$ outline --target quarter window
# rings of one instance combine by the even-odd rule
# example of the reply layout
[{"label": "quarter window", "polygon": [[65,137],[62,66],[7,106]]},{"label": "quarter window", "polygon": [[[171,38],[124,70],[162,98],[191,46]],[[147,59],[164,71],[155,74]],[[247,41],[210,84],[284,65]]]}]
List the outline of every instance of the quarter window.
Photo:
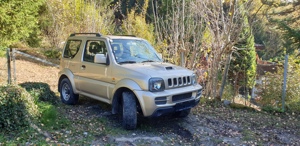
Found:
[{"label": "quarter window", "polygon": [[81,44],[81,41],[79,40],[69,40],[67,43],[65,48],[63,57],[66,58],[74,58],[78,52]]}]

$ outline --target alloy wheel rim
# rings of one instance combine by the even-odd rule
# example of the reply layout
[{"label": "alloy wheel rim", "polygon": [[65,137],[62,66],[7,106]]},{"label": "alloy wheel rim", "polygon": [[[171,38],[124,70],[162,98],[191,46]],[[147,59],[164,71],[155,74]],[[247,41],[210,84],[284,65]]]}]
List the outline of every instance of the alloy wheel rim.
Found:
[{"label": "alloy wheel rim", "polygon": [[68,84],[66,82],[64,85],[63,83],[62,92],[63,98],[66,102],[67,101],[70,99],[70,88]]}]

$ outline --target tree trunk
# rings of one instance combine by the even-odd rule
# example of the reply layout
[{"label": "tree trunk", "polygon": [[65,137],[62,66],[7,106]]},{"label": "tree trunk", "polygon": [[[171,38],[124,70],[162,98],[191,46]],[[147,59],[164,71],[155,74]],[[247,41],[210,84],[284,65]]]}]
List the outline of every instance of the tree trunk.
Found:
[{"label": "tree trunk", "polygon": [[238,83],[238,79],[239,73],[236,73],[234,81],[234,92],[233,103],[236,96],[237,95],[239,94],[239,90],[238,90],[239,88]]},{"label": "tree trunk", "polygon": [[8,78],[7,82],[10,86],[11,82],[11,58],[10,57],[11,53],[11,49],[9,48],[7,48],[7,53],[6,51],[7,55],[7,62],[8,74]]},{"label": "tree trunk", "polygon": [[228,56],[226,61],[224,73],[222,78],[222,82],[220,90],[220,95],[219,96],[221,100],[222,98],[223,93],[227,78],[228,72],[230,65],[230,63],[232,54],[231,52]]}]

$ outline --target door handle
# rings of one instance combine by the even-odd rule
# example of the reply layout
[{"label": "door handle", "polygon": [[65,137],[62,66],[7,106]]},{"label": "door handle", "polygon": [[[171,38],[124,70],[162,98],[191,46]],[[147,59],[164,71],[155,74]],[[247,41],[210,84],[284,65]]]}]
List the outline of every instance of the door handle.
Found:
[{"label": "door handle", "polygon": [[84,69],[87,67],[84,65],[82,65],[81,68]]}]

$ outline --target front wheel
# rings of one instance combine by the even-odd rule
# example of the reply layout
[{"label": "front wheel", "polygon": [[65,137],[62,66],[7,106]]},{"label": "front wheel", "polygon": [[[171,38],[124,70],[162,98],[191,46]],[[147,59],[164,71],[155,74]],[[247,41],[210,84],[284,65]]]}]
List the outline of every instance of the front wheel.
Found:
[{"label": "front wheel", "polygon": [[125,129],[130,130],[135,129],[137,124],[137,109],[135,95],[131,92],[123,92],[122,95],[121,104],[119,108],[120,108],[120,113],[119,113],[122,119],[122,125]]},{"label": "front wheel", "polygon": [[73,105],[77,104],[79,96],[78,94],[74,94],[72,86],[69,80],[70,79],[64,78],[60,83],[60,94],[62,102],[69,105]]}]

